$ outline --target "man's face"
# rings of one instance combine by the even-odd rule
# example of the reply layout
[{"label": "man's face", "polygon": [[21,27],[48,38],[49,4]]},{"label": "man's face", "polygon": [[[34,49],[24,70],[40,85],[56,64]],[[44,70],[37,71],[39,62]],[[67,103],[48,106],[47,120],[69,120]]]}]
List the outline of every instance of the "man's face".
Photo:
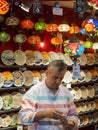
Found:
[{"label": "man's face", "polygon": [[59,74],[56,68],[55,68],[51,70],[47,70],[46,74],[47,80],[47,82],[50,88],[58,88],[59,86],[60,85],[65,73],[65,71],[61,71]]}]

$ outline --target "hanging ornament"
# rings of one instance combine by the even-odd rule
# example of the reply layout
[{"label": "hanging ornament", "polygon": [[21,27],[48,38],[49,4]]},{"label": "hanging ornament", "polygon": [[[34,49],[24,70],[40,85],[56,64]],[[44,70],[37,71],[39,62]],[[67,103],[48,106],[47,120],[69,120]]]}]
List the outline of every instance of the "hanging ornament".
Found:
[{"label": "hanging ornament", "polygon": [[5,0],[0,0],[0,14],[4,15],[5,14],[9,11],[9,5],[7,1]]}]

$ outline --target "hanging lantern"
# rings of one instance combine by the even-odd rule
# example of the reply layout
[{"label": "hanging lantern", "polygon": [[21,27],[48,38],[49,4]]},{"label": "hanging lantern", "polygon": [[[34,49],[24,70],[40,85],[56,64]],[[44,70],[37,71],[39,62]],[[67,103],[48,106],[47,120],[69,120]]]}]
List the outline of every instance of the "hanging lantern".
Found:
[{"label": "hanging lantern", "polygon": [[14,35],[13,39],[15,43],[16,43],[20,46],[24,45],[22,44],[26,42],[27,38],[25,34],[20,33],[15,35]]},{"label": "hanging lantern", "polygon": [[61,32],[66,32],[70,30],[70,26],[67,24],[61,24],[58,26],[58,30]]},{"label": "hanging lantern", "polygon": [[92,48],[93,47],[93,43],[89,40],[88,39],[85,43],[84,41],[84,48]]},{"label": "hanging lantern", "polygon": [[41,22],[36,22],[34,27],[35,27],[36,30],[42,31],[46,29],[46,23],[39,21]]},{"label": "hanging lantern", "polygon": [[78,26],[73,26],[73,24],[70,28],[69,32],[70,34],[79,33],[80,29]]},{"label": "hanging lantern", "polygon": [[61,45],[63,43],[63,39],[58,37],[54,37],[52,38],[51,39],[51,43],[56,46],[59,45]]},{"label": "hanging lantern", "polygon": [[2,31],[4,32],[0,32],[0,41],[3,42],[8,42],[10,39],[10,35],[6,32]]},{"label": "hanging lantern", "polygon": [[24,29],[32,29],[34,26],[34,22],[29,19],[24,19],[26,20],[21,21],[20,26]]},{"label": "hanging lantern", "polygon": [[12,16],[7,17],[5,21],[5,24],[8,26],[14,26],[18,25],[20,21],[19,18],[12,15]]},{"label": "hanging lantern", "polygon": [[9,11],[9,5],[7,1],[5,0],[0,0],[0,14],[4,15],[5,14]]},{"label": "hanging lantern", "polygon": [[41,42],[41,38],[38,36],[29,36],[27,40],[28,42],[29,43],[33,45],[35,45]]},{"label": "hanging lantern", "polygon": [[57,31],[57,24],[51,23],[49,24],[47,24],[46,29],[46,31],[50,32],[55,31]]}]

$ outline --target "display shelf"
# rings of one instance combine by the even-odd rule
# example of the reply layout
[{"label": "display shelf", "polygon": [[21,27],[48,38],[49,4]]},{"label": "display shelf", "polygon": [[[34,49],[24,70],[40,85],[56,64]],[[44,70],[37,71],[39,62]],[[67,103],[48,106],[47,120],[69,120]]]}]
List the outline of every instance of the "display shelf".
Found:
[{"label": "display shelf", "polygon": [[0,110],[0,114],[6,114],[4,113],[8,114],[7,113],[17,112],[21,109],[20,108],[16,108],[14,109],[4,110]]},{"label": "display shelf", "polygon": [[17,126],[10,126],[12,127],[0,128],[0,130],[17,130]]}]

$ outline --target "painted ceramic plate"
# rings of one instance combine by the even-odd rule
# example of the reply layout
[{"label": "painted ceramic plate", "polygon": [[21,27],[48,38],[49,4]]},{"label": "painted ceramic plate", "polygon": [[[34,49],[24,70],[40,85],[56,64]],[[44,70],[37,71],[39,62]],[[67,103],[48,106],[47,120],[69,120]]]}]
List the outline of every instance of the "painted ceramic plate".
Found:
[{"label": "painted ceramic plate", "polygon": [[16,125],[18,120],[18,116],[17,113],[10,113],[9,115],[11,119],[10,127],[11,126],[15,126]]},{"label": "painted ceramic plate", "polygon": [[87,60],[87,65],[93,65],[95,62],[95,58],[93,54],[92,53],[88,53],[86,54]]},{"label": "painted ceramic plate", "polygon": [[2,64],[9,65],[13,65],[15,61],[15,59],[14,52],[10,50],[6,50],[2,52],[1,55],[1,61],[4,63]]},{"label": "painted ceramic plate", "polygon": [[82,93],[80,88],[78,87],[74,87],[74,89],[76,94],[75,99],[79,100],[82,96]]},{"label": "painted ceramic plate", "polygon": [[81,89],[80,87],[82,94],[82,98],[85,99],[88,97],[88,90],[85,86],[81,86]]},{"label": "painted ceramic plate", "polygon": [[78,82],[84,82],[86,78],[85,72],[82,70],[80,71],[80,75],[78,79]]},{"label": "painted ceramic plate", "polygon": [[9,71],[4,71],[3,73],[2,71],[2,76],[4,80],[4,82],[3,86],[6,87],[11,87],[12,86],[14,82],[14,78],[12,73]]},{"label": "painted ceramic plate", "polygon": [[35,58],[35,65],[41,65],[42,63],[42,56],[41,52],[37,51],[34,52]]},{"label": "painted ceramic plate", "polygon": [[20,66],[24,65],[26,62],[26,57],[25,53],[21,50],[17,50],[13,53],[15,53],[15,63]]},{"label": "painted ceramic plate", "polygon": [[59,52],[60,53],[57,53],[59,60],[63,61],[65,64],[65,58],[64,54]]},{"label": "painted ceramic plate", "polygon": [[87,82],[91,81],[92,77],[92,75],[90,71],[86,70],[84,71],[85,73],[85,77],[86,75],[85,82]]},{"label": "painted ceramic plate", "polygon": [[50,61],[59,59],[58,54],[56,52],[50,51],[49,53],[50,57]]},{"label": "painted ceramic plate", "polygon": [[4,84],[4,79],[2,73],[0,73],[0,86],[1,88]]},{"label": "painted ceramic plate", "polygon": [[11,94],[11,95],[13,99],[13,103],[12,107],[15,108],[19,108],[21,106],[22,94],[18,92],[14,92],[12,93]]},{"label": "painted ceramic plate", "polygon": [[67,54],[63,55],[65,56],[65,63],[69,66],[70,66],[74,63],[73,62],[69,55]]},{"label": "painted ceramic plate", "polygon": [[25,80],[24,85],[27,86],[31,86],[33,83],[34,76],[32,72],[33,71],[27,70],[26,69],[23,73],[23,74],[25,78]]},{"label": "painted ceramic plate", "polygon": [[79,57],[80,63],[80,65],[83,66],[87,64],[87,58],[85,54],[83,54]]},{"label": "painted ceramic plate", "polygon": [[88,84],[87,90],[88,88],[88,97],[92,98],[92,96],[93,98],[95,94],[95,90],[93,86],[89,85]]},{"label": "painted ceramic plate", "polygon": [[5,127],[4,128],[9,126],[11,123],[11,117],[10,116],[6,114],[2,114],[1,117],[2,120],[1,127]]},{"label": "painted ceramic plate", "polygon": [[30,66],[34,65],[35,62],[35,58],[34,51],[30,50],[26,50],[25,52],[26,58],[26,63],[29,67]]},{"label": "painted ceramic plate", "polygon": [[12,94],[4,93],[5,94],[1,95],[3,102],[3,108],[4,110],[8,110],[12,108],[13,104],[13,99],[11,95]]},{"label": "painted ceramic plate", "polygon": [[25,78],[22,72],[17,70],[12,73],[14,78],[14,86],[19,87],[23,85],[25,81]]},{"label": "painted ceramic plate", "polygon": [[34,77],[33,78],[33,84],[35,84],[41,81],[41,77],[42,79],[40,72],[39,71],[33,70],[32,72]]},{"label": "painted ceramic plate", "polygon": [[44,65],[48,65],[50,61],[50,56],[48,52],[43,51],[42,53],[41,51],[42,57],[42,64]]},{"label": "painted ceramic plate", "polygon": [[65,74],[63,79],[62,82],[66,83],[70,83],[72,80],[72,73],[69,71],[68,70]]}]

